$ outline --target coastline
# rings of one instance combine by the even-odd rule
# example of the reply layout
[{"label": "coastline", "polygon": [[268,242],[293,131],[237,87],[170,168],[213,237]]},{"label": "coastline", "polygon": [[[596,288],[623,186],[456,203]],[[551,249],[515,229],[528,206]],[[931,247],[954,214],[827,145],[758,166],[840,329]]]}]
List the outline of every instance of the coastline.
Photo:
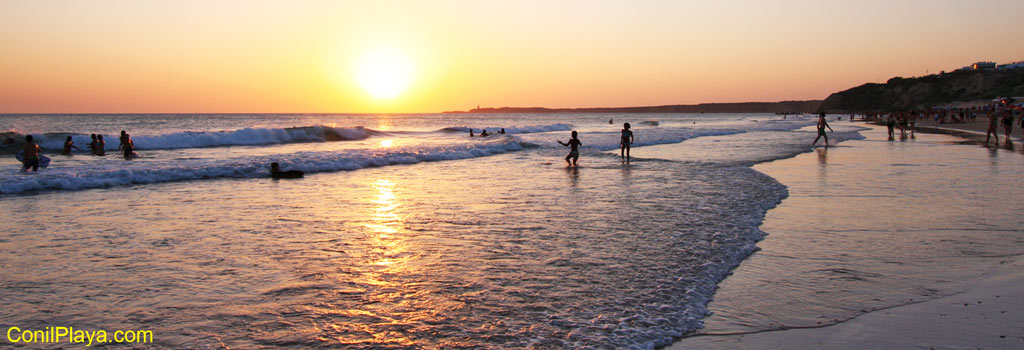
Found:
[{"label": "coastline", "polygon": [[[852,348],[958,347],[963,345],[1003,348],[1021,347],[1024,340],[1024,323],[1014,311],[1024,308],[1020,291],[1024,289],[1024,260],[1018,247],[1005,254],[993,254],[986,258],[970,259],[967,268],[956,267],[956,273],[906,285],[869,285],[888,269],[878,264],[846,264],[847,260],[868,260],[861,257],[819,254],[814,244],[799,246],[801,240],[817,242],[822,239],[812,228],[817,224],[826,229],[837,226],[832,220],[847,224],[839,218],[828,217],[822,222],[784,223],[800,220],[799,211],[816,218],[838,210],[834,203],[815,213],[819,200],[838,202],[851,207],[849,216],[862,220],[889,221],[888,215],[860,215],[857,195],[824,187],[805,186],[816,181],[833,184],[834,168],[856,169],[858,158],[872,152],[868,147],[902,150],[906,144],[921,142],[949,147],[961,147],[963,143],[978,144],[977,132],[968,128],[927,128],[922,133],[961,133],[975,137],[971,141],[935,135],[884,143],[885,127],[876,127],[864,133],[869,139],[852,144],[850,148],[832,147],[839,152],[809,152],[792,159],[758,164],[754,168],[778,180],[790,188],[791,196],[767,214],[761,229],[769,233],[766,239],[758,243],[760,250],[749,257],[722,282],[708,308],[713,314],[705,319],[705,327],[681,339],[665,349],[710,348]],[[811,271],[834,270],[837,279],[858,280],[831,291],[824,287],[808,295],[831,292],[836,300],[846,300],[864,293],[878,293],[871,300],[845,301],[851,309],[848,316],[822,315],[829,307],[800,305],[815,302],[786,289],[802,282],[812,286],[821,280],[800,280],[785,274],[803,268]],[[817,269],[799,265],[801,260],[830,260],[834,266]],[[813,167],[816,156],[819,164],[817,174],[800,174],[799,167]],[[917,208],[917,221],[928,222],[928,208]],[[772,308],[800,310],[781,316],[773,313]],[[891,268],[891,276],[907,274],[901,266]],[[982,152],[1002,153],[1006,150],[1001,147]],[[919,229],[928,237],[928,224]],[[884,206],[878,210],[885,213],[894,211]],[[763,302],[758,291],[769,293]],[[850,234],[854,238],[871,230]],[[834,236],[845,233],[837,231],[828,233]],[[928,291],[907,293],[919,289]],[[787,228],[795,232],[782,232]]]},{"label": "coastline", "polygon": [[700,348],[757,349],[860,349],[868,348],[885,349],[905,348],[958,349],[962,348],[1007,349],[1024,347],[1024,332],[1020,319],[1024,307],[1024,259],[1018,257],[1003,261],[998,269],[988,274],[968,291],[919,302],[875,310],[847,321],[826,326],[740,334],[696,336],[672,345],[668,349]]}]

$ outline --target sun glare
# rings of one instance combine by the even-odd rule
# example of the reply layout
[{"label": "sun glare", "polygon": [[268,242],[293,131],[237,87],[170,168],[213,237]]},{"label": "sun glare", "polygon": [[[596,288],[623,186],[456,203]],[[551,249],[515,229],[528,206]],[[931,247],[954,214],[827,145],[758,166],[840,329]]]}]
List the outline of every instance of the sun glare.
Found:
[{"label": "sun glare", "polygon": [[363,54],[357,62],[355,69],[355,77],[361,87],[373,97],[379,99],[392,99],[398,96],[408,88],[413,78],[413,66],[409,57],[401,52],[390,50],[378,50]]}]

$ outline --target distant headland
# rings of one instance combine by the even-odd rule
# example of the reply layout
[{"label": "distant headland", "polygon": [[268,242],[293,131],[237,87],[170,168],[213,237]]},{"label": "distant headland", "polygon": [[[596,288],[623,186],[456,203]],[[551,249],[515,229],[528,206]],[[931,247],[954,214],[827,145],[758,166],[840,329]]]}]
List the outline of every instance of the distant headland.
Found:
[{"label": "distant headland", "polygon": [[949,72],[909,78],[899,77],[890,78],[885,84],[870,83],[831,94],[822,102],[820,111],[830,113],[879,113],[940,107],[952,103],[990,100],[1002,97],[1017,97],[1024,96],[1024,61],[1002,65],[998,65],[993,62],[980,62]]},{"label": "distant headland", "polygon": [[517,107],[481,108],[475,108],[468,111],[446,111],[442,113],[471,113],[488,114],[511,113],[781,113],[791,114],[806,113],[812,113],[818,110],[822,100],[808,100],[806,101],[755,102],[727,103],[708,103],[689,105],[668,105],[656,106],[622,107],[574,108]]}]

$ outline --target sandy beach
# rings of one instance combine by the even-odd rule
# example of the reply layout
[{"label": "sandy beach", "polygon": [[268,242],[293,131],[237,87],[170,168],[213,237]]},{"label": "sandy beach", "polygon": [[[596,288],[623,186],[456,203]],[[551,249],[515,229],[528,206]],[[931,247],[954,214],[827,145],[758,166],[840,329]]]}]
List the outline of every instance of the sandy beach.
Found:
[{"label": "sandy beach", "polygon": [[[1013,186],[1012,173],[1003,173],[1007,166],[1019,166],[1024,159],[1004,148],[983,148],[949,135],[919,134],[915,140],[885,141],[885,127],[871,126],[864,140],[844,142],[837,147],[754,166],[788,186],[791,195],[768,214],[762,227],[770,235],[757,245],[761,248],[720,284],[703,329],[668,348],[673,349],[703,348],[748,349],[975,348],[1019,348],[1024,345],[1024,323],[1019,314],[1024,271],[1020,257],[1024,244],[1013,224],[1017,204],[997,198],[1019,198],[1019,186]],[[949,176],[965,183],[937,186],[920,182],[940,170]],[[948,160],[947,153],[954,152],[963,159]]]}]

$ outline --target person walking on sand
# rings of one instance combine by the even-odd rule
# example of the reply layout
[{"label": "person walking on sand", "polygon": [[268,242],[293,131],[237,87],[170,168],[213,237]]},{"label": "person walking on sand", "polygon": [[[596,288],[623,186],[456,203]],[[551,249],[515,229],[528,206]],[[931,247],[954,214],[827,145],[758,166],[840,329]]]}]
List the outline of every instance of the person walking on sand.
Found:
[{"label": "person walking on sand", "polygon": [[824,129],[828,128],[828,130],[834,132],[834,131],[827,123],[825,119],[825,113],[820,113],[818,119],[817,126],[817,130],[818,134],[813,143],[812,142],[812,146],[816,145],[816,143],[821,137],[825,137],[825,148],[828,148],[829,144],[827,136]]},{"label": "person walking on sand", "polygon": [[40,148],[33,140],[33,135],[27,135],[25,139],[26,140],[26,144],[24,148],[23,167],[21,172],[27,172],[30,167],[33,171],[38,171],[40,164],[40,156],[41,152]]},{"label": "person walking on sand", "polygon": [[71,155],[71,149],[73,148],[76,150],[81,150],[76,146],[74,146],[72,138],[72,136],[67,136],[66,140],[63,146],[63,148],[61,154],[64,155]]},{"label": "person walking on sand", "polygon": [[[582,144],[578,137],[577,131],[571,131],[571,139],[566,143],[564,143],[559,140],[556,141],[561,145],[570,147],[570,152],[565,158],[567,165],[576,166],[579,156],[579,148]],[[570,163],[570,159],[572,160]]]},{"label": "person walking on sand", "polygon": [[630,125],[628,122],[623,124],[623,129],[621,130],[620,143],[620,157],[626,160],[629,163],[631,143],[632,145],[634,138],[632,131],[630,129]]},{"label": "person walking on sand", "polygon": [[994,107],[990,106],[987,110],[988,124],[986,135],[986,140],[985,144],[987,147],[991,135],[995,138],[995,143],[997,146],[999,142],[997,130],[998,126],[998,115]]}]

